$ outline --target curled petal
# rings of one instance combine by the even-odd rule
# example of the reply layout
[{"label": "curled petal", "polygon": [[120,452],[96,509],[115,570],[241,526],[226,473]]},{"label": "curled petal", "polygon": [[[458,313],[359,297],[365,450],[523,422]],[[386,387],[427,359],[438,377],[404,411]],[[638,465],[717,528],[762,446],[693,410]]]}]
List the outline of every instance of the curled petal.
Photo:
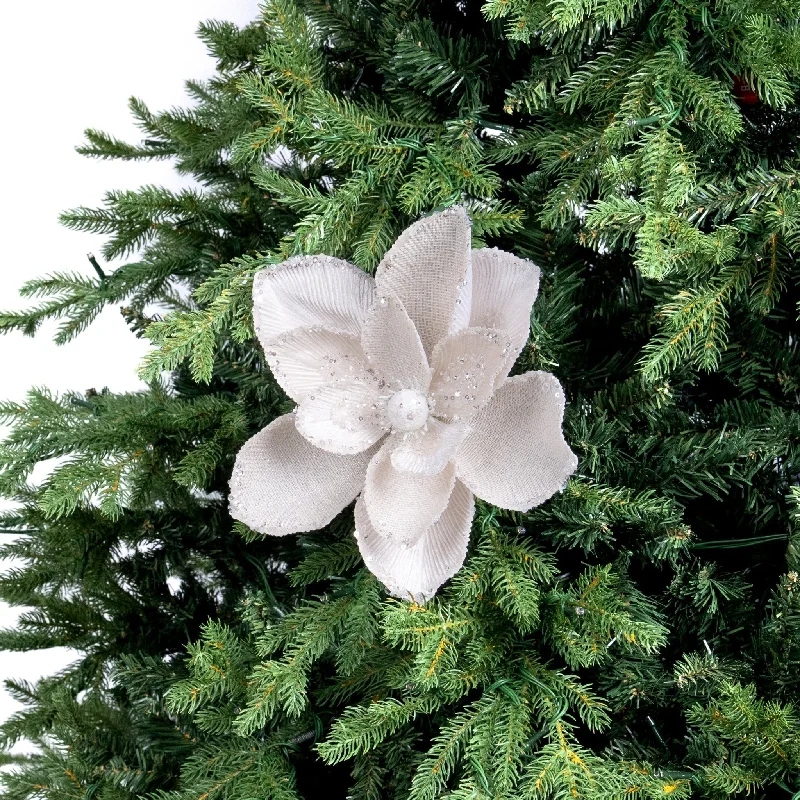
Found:
[{"label": "curled petal", "polygon": [[265,348],[266,359],[275,378],[288,395],[299,402],[324,386],[341,380],[364,375],[366,370],[365,356],[358,338],[353,334],[337,332],[318,327],[297,328],[279,336]]},{"label": "curled petal", "polygon": [[466,556],[474,510],[473,494],[461,482],[456,482],[447,507],[436,523],[427,530],[412,547],[405,547],[387,539],[376,531],[366,510],[363,496],[357,500],[355,512],[356,536],[365,565],[386,587],[393,596],[422,603],[431,598],[443,583],[455,574],[462,566]]},{"label": "curled petal", "polygon": [[469,302],[470,298],[463,299],[458,296],[469,279],[471,233],[470,220],[462,207],[453,207],[420,220],[404,231],[386,254],[376,271],[376,283],[379,295],[393,293],[399,298],[419,332],[426,354],[430,355],[436,343],[450,331],[458,301]]},{"label": "curled petal", "polygon": [[374,305],[365,320],[361,336],[361,343],[370,363],[384,379],[390,392],[405,388],[426,391],[430,381],[430,371],[426,355],[416,328],[401,302],[393,295],[379,293]]},{"label": "curled petal", "polygon": [[374,453],[371,449],[355,455],[340,456],[321,451],[310,444],[297,432],[292,415],[283,415],[247,441],[238,454],[230,482],[230,512],[233,518],[264,534],[279,536],[318,529],[325,526],[349,503],[357,496],[363,485],[367,466]]},{"label": "curled petal", "polygon": [[434,475],[397,471],[391,464],[391,452],[396,443],[393,436],[378,452],[369,464],[363,495],[365,505],[374,529],[381,535],[399,544],[409,546],[417,542],[424,532],[435,523],[447,506],[455,481],[455,471],[453,463]]},{"label": "curled petal", "polygon": [[530,333],[530,321],[531,309],[538,292],[540,273],[539,267],[532,262],[494,248],[472,249],[472,262],[473,278],[470,326],[500,329],[506,331],[511,341],[511,345],[501,377],[506,377],[526,343]]},{"label": "curled petal", "polygon": [[557,379],[548,372],[530,372],[506,379],[484,408],[477,413],[470,423],[470,431],[456,454],[456,469],[458,477],[481,499],[505,509],[525,511],[544,502],[560,489],[577,466],[577,458],[565,441],[561,428],[565,403],[563,391]]},{"label": "curled petal", "polygon": [[327,256],[304,256],[290,259],[274,268],[263,270],[255,275],[253,285],[254,308],[253,313],[255,330],[264,349],[278,336],[296,328],[318,326],[331,330],[359,335],[364,318],[374,300],[374,280],[360,269],[345,261]]},{"label": "curled petal", "polygon": [[432,355],[433,377],[430,388],[434,414],[449,421],[468,421],[478,409],[484,405],[494,390],[496,378],[503,370],[510,344],[506,331],[478,328],[468,328],[446,337],[438,343]]},{"label": "curled petal", "polygon": [[411,432],[404,437],[402,441],[391,453],[391,462],[396,471],[417,473],[425,475],[435,475],[442,471],[453,459],[456,451],[468,431],[464,423],[447,423],[430,417],[425,429]]},{"label": "curled petal", "polygon": [[377,378],[373,375],[369,381],[349,378],[339,380],[334,384],[323,386],[302,400],[296,412],[296,426],[299,433],[313,445],[331,453],[346,454],[361,452],[376,442],[386,434],[387,428],[383,420],[384,410],[378,397]]}]

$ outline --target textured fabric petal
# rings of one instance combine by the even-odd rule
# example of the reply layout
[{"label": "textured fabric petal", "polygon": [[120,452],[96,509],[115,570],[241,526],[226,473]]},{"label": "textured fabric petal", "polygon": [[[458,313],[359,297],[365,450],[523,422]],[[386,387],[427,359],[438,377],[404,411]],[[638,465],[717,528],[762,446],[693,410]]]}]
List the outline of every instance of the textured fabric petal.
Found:
[{"label": "textured fabric petal", "polygon": [[370,380],[346,378],[320,388],[302,400],[296,412],[296,424],[298,432],[312,444],[321,449],[332,453],[345,454],[357,453],[369,447],[385,435],[388,429],[384,421],[385,409],[379,399],[377,377],[373,375]]},{"label": "textured fabric petal", "polygon": [[391,464],[397,471],[417,473],[425,475],[434,475],[439,473],[453,460],[455,453],[467,432],[466,424],[460,423],[450,424],[430,417],[425,429],[411,432],[402,437],[402,442],[391,452]]},{"label": "textured fabric petal", "polygon": [[365,319],[361,337],[361,344],[370,363],[385,381],[388,391],[395,391],[405,388],[426,391],[430,381],[430,371],[426,355],[416,327],[398,298],[391,293],[383,294],[379,291],[375,304]]},{"label": "textured fabric petal", "polygon": [[472,264],[473,276],[470,327],[494,328],[507,331],[512,344],[501,377],[506,377],[526,343],[530,333],[530,321],[531,309],[538,292],[540,273],[539,267],[532,262],[494,248],[472,250]]},{"label": "textured fabric petal", "polygon": [[492,329],[468,328],[457,333],[449,335],[438,343],[432,355],[433,376],[429,395],[433,414],[448,421],[468,421],[480,407],[486,403],[494,390],[496,378],[503,370],[510,346],[510,341],[506,332]]},{"label": "textured fabric petal", "polygon": [[474,498],[469,489],[457,481],[453,489],[448,506],[437,522],[411,547],[404,547],[380,535],[372,525],[362,496],[357,500],[355,512],[356,537],[365,565],[386,587],[389,592],[396,597],[423,603],[433,597],[441,585],[458,572],[465,560],[474,512]]},{"label": "textured fabric petal", "polygon": [[391,461],[391,452],[397,443],[397,437],[392,437],[381,448],[369,464],[363,493],[365,505],[374,529],[388,539],[407,546],[414,544],[430,526],[435,523],[447,506],[455,481],[455,469],[453,463],[435,475],[400,472],[393,468]]},{"label": "textured fabric petal", "polygon": [[365,356],[357,335],[337,332],[318,327],[296,328],[279,336],[264,349],[267,361],[275,378],[288,395],[299,402],[325,385],[364,374],[366,370]]},{"label": "textured fabric petal", "polygon": [[506,379],[486,406],[473,417],[470,431],[456,454],[456,469],[458,477],[481,499],[505,509],[525,511],[544,502],[560,489],[577,466],[577,458],[566,443],[561,429],[565,403],[563,391],[557,379],[548,372],[529,372],[522,375]]},{"label": "textured fabric petal", "polygon": [[300,327],[318,326],[332,330],[359,335],[364,318],[374,299],[374,280],[360,269],[345,261],[327,256],[305,256],[290,259],[274,268],[263,270],[255,275],[253,285],[254,306],[253,311],[255,330],[264,349],[279,335]]},{"label": "textured fabric petal", "polygon": [[460,207],[452,207],[444,211],[419,220],[404,231],[386,254],[375,273],[378,294],[394,293],[399,298],[417,328],[426,352],[429,356],[437,342],[449,332],[460,291],[460,285],[469,280],[471,232],[470,223],[465,210]]},{"label": "textured fabric petal", "polygon": [[297,432],[292,415],[284,415],[251,438],[239,451],[230,482],[230,514],[255,531],[276,536],[319,529],[327,524],[349,503],[356,497],[363,486],[367,467],[375,451],[368,450],[356,455],[340,456],[321,451],[310,444]]}]

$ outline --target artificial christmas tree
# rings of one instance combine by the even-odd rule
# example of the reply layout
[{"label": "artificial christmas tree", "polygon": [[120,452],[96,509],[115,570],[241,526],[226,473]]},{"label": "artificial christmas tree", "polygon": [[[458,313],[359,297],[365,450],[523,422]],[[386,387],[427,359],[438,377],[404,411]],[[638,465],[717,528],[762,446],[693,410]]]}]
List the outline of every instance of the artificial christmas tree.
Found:
[{"label": "artificial christmas tree", "polygon": [[[219,61],[220,78],[194,89],[197,109],[156,115],[132,103],[147,138],[137,147],[90,130],[87,155],[133,159],[175,156],[177,168],[200,178],[205,190],[174,195],[153,187],[108,197],[107,208],[66,213],[67,225],[110,233],[106,257],[143,247],[142,257],[108,275],[56,274],[26,287],[44,301],[28,313],[3,315],[0,325],[32,332],[45,316],[61,317],[63,340],[79,332],[105,304],[123,302],[132,328],[155,343],[143,371],[153,388],[137,396],[32,394],[29,404],[5,406],[13,431],[2,452],[2,490],[23,504],[3,525],[23,535],[10,549],[26,564],[2,580],[2,597],[34,608],[0,645],[23,649],[69,643],[82,657],[64,678],[16,689],[30,708],[2,728],[7,741],[25,734],[46,748],[3,778],[7,796],[230,798],[588,798],[787,797],[800,793],[800,583],[798,577],[798,274],[794,251],[800,238],[797,141],[800,26],[792,2],[472,2],[366,3],[269,0],[251,28],[209,23],[201,32]],[[319,532],[264,538],[227,515],[227,484],[237,452],[248,438],[294,408],[265,362],[252,325],[253,276],[292,257],[325,253],[372,273],[400,233],[422,216],[455,205],[468,209],[474,249],[492,245],[539,264],[542,280],[528,339],[510,375],[541,369],[556,375],[565,391],[564,437],[579,461],[563,492],[527,513],[478,502],[465,565],[424,604],[391,597],[360,560],[350,506]],[[58,454],[68,458],[40,488],[24,485],[32,465]],[[748,82],[759,102],[740,102],[731,89],[736,75]],[[181,577],[183,594],[169,594],[167,577]]]}]

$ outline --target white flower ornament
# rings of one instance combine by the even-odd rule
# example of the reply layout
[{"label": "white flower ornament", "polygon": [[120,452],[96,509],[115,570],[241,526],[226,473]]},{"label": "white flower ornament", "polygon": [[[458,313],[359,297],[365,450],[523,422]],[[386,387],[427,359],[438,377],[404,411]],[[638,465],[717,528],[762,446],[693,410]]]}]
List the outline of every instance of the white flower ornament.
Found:
[{"label": "white flower ornament", "polygon": [[561,487],[578,463],[561,432],[565,398],[558,380],[546,371],[506,377],[529,336],[530,312],[538,290],[539,270],[533,263],[496,249],[471,249],[470,222],[464,208],[456,207],[420,220],[403,232],[378,266],[375,279],[349,263],[329,256],[297,257],[257,274],[254,281],[254,325],[276,380],[299,405],[250,439],[239,452],[231,480],[230,514],[256,531],[277,536],[322,528],[356,497],[355,534],[365,563],[393,595],[423,602],[460,569],[465,558],[474,510],[474,494],[499,507],[523,511],[542,503]]}]

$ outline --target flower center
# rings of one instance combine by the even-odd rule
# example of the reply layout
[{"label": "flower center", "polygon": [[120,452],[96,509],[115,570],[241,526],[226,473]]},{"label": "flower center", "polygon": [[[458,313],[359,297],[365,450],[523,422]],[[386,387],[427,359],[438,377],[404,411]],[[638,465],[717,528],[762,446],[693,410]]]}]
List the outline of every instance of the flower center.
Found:
[{"label": "flower center", "polygon": [[393,429],[403,431],[412,431],[423,427],[427,421],[429,410],[425,395],[418,391],[410,389],[404,389],[394,393],[389,399],[387,406],[387,413],[389,421]]}]

